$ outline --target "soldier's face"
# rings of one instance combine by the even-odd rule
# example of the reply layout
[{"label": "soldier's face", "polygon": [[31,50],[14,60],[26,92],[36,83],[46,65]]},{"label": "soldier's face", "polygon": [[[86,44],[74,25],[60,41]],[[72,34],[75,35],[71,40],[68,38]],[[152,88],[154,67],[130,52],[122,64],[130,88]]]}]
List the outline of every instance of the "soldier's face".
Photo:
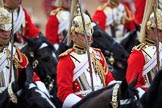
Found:
[{"label": "soldier's face", "polygon": [[[74,43],[82,47],[87,48],[87,44],[89,47],[91,45],[93,41],[92,36],[87,36],[87,41],[85,35],[78,33],[73,37],[72,41],[73,39]],[[88,45],[87,43],[88,41]]]},{"label": "soldier's face", "polygon": [[[148,30],[150,31],[147,31],[147,37],[152,40],[156,42],[156,38],[158,35],[159,41],[161,41],[162,43],[162,30],[158,29],[157,31],[156,28],[152,28],[152,31]],[[158,32],[157,36],[156,37],[156,32]]]},{"label": "soldier's face", "polygon": [[153,28],[154,32],[154,39],[156,42],[156,32],[158,32],[157,37],[158,35],[159,41],[161,41],[162,43],[162,30],[158,29],[157,31],[156,28]]},{"label": "soldier's face", "polygon": [[159,41],[161,41],[162,43],[162,30],[160,30],[158,31]]},{"label": "soldier's face", "polygon": [[4,2],[8,7],[13,9],[17,8],[21,5],[22,1],[23,0],[4,0]]},{"label": "soldier's face", "polygon": [[5,45],[9,43],[11,31],[5,31],[1,29],[0,30],[0,45]]}]

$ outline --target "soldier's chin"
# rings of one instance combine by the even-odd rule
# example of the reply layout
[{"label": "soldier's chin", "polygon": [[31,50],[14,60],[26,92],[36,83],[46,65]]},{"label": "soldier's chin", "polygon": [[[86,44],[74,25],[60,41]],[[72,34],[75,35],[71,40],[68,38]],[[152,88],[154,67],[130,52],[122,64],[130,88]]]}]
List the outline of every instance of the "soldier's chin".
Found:
[{"label": "soldier's chin", "polygon": [[10,38],[4,39],[0,38],[0,45],[4,46],[9,44]]},{"label": "soldier's chin", "polygon": [[88,42],[88,47],[86,43],[84,45],[85,48],[87,48],[91,46],[92,42]]}]

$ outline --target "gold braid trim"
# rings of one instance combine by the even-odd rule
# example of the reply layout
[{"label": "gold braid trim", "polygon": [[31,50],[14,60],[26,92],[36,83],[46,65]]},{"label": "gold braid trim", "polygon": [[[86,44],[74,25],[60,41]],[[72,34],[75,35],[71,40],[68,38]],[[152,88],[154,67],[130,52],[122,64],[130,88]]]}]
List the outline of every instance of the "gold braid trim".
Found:
[{"label": "gold braid trim", "polygon": [[23,54],[25,58],[27,61],[26,65],[24,66],[23,67],[20,63],[24,62],[23,61],[22,57],[22,53],[21,53],[19,48],[17,46],[16,49],[16,53],[14,58],[16,66],[17,67],[22,68],[26,68],[29,62],[27,57]]},{"label": "gold braid trim", "polygon": [[116,83],[113,89],[112,96],[112,103],[111,103],[113,108],[118,108],[118,99],[117,101],[118,97],[118,93],[120,85],[120,84],[117,83],[117,85]]},{"label": "gold braid trim", "polygon": [[9,95],[10,100],[14,103],[17,103],[18,101],[18,100],[12,89],[12,83],[10,83],[7,90]]},{"label": "gold braid trim", "polygon": [[125,9],[124,18],[125,21],[132,21],[134,18],[134,14],[130,11],[128,7],[126,5]]},{"label": "gold braid trim", "polygon": [[103,67],[100,61],[100,60],[95,57],[94,53],[91,53],[91,56],[92,60],[95,70],[96,73],[98,73],[102,81],[104,86],[106,86],[105,79],[106,81],[105,76],[106,75],[108,71],[107,72],[108,68],[106,68],[106,66]]},{"label": "gold braid trim", "polygon": [[63,8],[58,8],[56,9],[51,11],[50,14],[51,15],[57,15],[62,9]]}]

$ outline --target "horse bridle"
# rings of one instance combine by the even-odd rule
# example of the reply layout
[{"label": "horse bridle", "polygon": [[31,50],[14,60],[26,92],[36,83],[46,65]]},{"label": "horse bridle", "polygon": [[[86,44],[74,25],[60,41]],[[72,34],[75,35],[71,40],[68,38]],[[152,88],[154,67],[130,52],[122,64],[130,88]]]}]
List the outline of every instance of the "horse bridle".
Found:
[{"label": "horse bridle", "polygon": [[117,108],[118,106],[118,99],[117,101],[118,96],[117,95],[119,90],[120,84],[117,83],[117,85],[116,83],[113,89],[112,96],[112,100],[111,104],[113,108]]},{"label": "horse bridle", "polygon": [[7,90],[9,95],[10,100],[14,103],[17,103],[18,101],[18,100],[12,89],[12,83],[10,83]]},{"label": "horse bridle", "polygon": [[32,63],[33,70],[34,69],[36,69],[39,63],[37,59],[35,58],[33,50],[32,52],[29,52],[30,56],[34,59],[35,59]]},{"label": "horse bridle", "polygon": [[[34,70],[38,67],[39,63],[41,65],[41,62],[39,62],[39,58],[35,57],[34,52],[35,51],[30,51],[32,52],[29,52],[30,57],[33,59],[32,63],[31,63]],[[46,80],[50,81],[50,82],[47,88],[49,89],[47,90],[52,90],[54,81],[51,76],[47,75],[47,76]],[[44,42],[45,43],[41,43],[43,44],[37,49],[41,49],[48,46],[48,44]],[[43,66],[41,66],[41,67],[42,67]]]},{"label": "horse bridle", "polygon": [[[123,105],[130,104],[131,103],[131,99],[125,99],[119,100],[119,103],[118,100],[118,96],[119,88],[121,83],[116,83],[113,89],[112,96],[112,101],[111,102],[112,108],[118,108],[119,105]],[[134,96],[134,100],[132,101],[137,101],[138,97],[137,99],[137,96]]]}]

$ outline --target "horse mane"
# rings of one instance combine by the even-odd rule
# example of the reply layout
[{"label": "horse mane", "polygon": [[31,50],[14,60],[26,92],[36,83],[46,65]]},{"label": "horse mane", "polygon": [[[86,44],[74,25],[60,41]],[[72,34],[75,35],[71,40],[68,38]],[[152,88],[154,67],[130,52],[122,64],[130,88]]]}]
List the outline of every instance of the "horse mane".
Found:
[{"label": "horse mane", "polygon": [[[20,100],[18,101],[27,107],[32,108],[55,108],[54,104],[52,102],[48,96],[44,92],[39,89],[35,83],[31,83],[27,83],[22,91],[21,94],[18,99]],[[31,85],[32,84],[33,87],[30,87]]]},{"label": "horse mane", "polygon": [[[105,104],[101,107],[105,106],[104,107],[111,105],[112,92],[114,87],[117,83],[115,83],[111,85],[90,93],[90,94],[87,95],[79,101],[79,102],[72,106],[72,108],[85,108],[82,106],[86,106],[87,104],[90,105],[91,108],[93,108],[92,105],[93,107],[92,103],[93,104],[92,102],[104,101],[105,102],[99,104]],[[132,86],[133,84],[132,85],[128,85],[127,81],[125,80],[127,79],[124,79],[121,84],[119,83],[120,85],[119,90],[118,97],[119,101],[121,99],[128,99],[134,104],[136,103],[135,98],[136,95],[136,99],[139,100],[138,91]],[[137,78],[135,78],[134,81],[137,82]],[[94,107],[97,108],[97,106]],[[131,103],[130,106],[132,105]],[[96,104],[95,102],[94,104]]]},{"label": "horse mane", "polygon": [[151,108],[160,108],[161,105],[162,107],[162,102],[161,104],[162,100],[161,96],[162,94],[161,95],[162,91],[162,70],[160,70],[156,75],[154,79],[151,84],[151,85],[147,91],[145,93],[140,100],[140,101],[144,107]]},{"label": "horse mane", "polygon": [[56,53],[56,50],[53,46],[51,42],[47,39],[45,37],[41,32],[39,35],[43,42],[47,43],[50,49]]},{"label": "horse mane", "polygon": [[105,87],[96,91],[90,93],[83,98],[80,100],[82,101],[80,101],[76,104],[71,107],[73,108],[77,108],[84,103],[89,100],[92,99],[100,94],[104,91],[107,90],[112,89],[115,84],[111,84],[113,85],[107,86]]},{"label": "horse mane", "polygon": [[47,38],[43,35],[44,34],[40,32],[39,35],[39,37],[37,38],[31,39],[25,36],[21,36],[28,42],[28,45],[32,47],[34,49],[38,49],[41,45],[42,43],[46,43],[50,49],[54,52],[56,52],[56,49],[55,49],[50,41],[46,39]]}]

